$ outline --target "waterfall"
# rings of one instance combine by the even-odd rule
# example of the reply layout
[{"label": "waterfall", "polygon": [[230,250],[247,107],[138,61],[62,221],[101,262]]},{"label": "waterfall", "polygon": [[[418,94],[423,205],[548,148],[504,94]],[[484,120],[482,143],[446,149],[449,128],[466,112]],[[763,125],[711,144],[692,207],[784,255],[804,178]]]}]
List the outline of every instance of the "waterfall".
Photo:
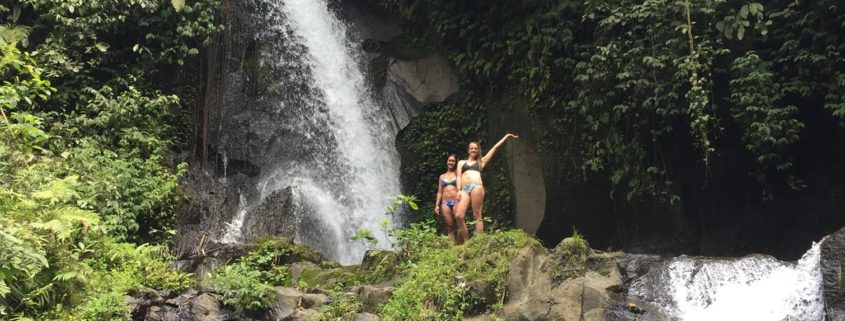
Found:
[{"label": "waterfall", "polygon": [[238,242],[241,236],[241,229],[242,229],[247,210],[246,205],[246,200],[243,194],[239,192],[239,203],[237,215],[231,221],[226,224],[226,228],[225,233],[221,239],[220,238],[221,243],[228,244],[232,244]]},{"label": "waterfall", "polygon": [[[251,131],[261,134],[271,132],[282,133],[267,144],[264,158],[270,166],[264,169],[257,185],[259,200],[250,199],[250,203],[258,203],[275,191],[291,187],[295,213],[289,213],[295,240],[312,246],[330,258],[345,264],[358,263],[369,245],[349,239],[360,229],[369,230],[379,241],[376,247],[389,247],[389,240],[380,223],[385,220],[398,224],[397,219],[385,213],[391,197],[399,193],[399,160],[394,144],[395,134],[388,110],[374,101],[362,71],[362,54],[356,43],[350,40],[347,28],[329,8],[326,0],[255,0],[259,9],[262,28],[256,38],[260,51],[257,63],[263,72],[257,80],[267,93],[258,100],[266,117],[249,124]],[[225,232],[227,240],[237,239],[239,233],[232,231],[237,225],[237,216]],[[253,205],[245,206],[243,211],[246,216]]]},{"label": "waterfall", "polygon": [[671,316],[673,320],[692,321],[717,320],[794,321],[823,321],[825,316],[822,292],[822,277],[819,262],[820,249],[818,244],[814,244],[797,263],[783,262],[769,256],[756,255],[735,259],[700,258],[684,256],[671,259],[652,276],[639,279],[633,282],[628,297],[653,303],[661,308],[666,315]]}]

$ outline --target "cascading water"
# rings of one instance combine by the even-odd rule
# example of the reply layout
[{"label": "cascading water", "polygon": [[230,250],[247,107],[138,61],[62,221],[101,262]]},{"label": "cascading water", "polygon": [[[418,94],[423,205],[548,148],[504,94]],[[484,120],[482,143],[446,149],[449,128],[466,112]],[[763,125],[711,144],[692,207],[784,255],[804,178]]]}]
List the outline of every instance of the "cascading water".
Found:
[{"label": "cascading water", "polygon": [[379,223],[393,218],[384,213],[391,197],[399,192],[399,161],[394,145],[394,131],[386,110],[372,100],[363,75],[359,50],[348,38],[347,28],[332,12],[324,0],[255,0],[265,20],[257,38],[262,47],[258,62],[262,69],[271,71],[258,80],[274,97],[262,97],[260,102],[275,106],[266,118],[250,125],[257,132],[273,130],[285,133],[267,147],[266,157],[271,159],[272,168],[265,172],[257,186],[261,200],[276,191],[291,187],[295,213],[288,224],[292,224],[296,240],[313,246],[331,258],[345,264],[359,262],[367,246],[360,241],[350,241],[360,228],[370,231],[379,241],[377,246],[388,247],[387,235]]},{"label": "cascading water", "polygon": [[221,243],[228,244],[237,243],[241,236],[241,230],[243,226],[244,219],[247,211],[246,204],[246,200],[243,194],[242,195],[239,190],[239,202],[238,211],[236,215],[231,222],[227,223],[225,232],[222,238],[220,239]]},{"label": "cascading water", "polygon": [[825,316],[822,289],[822,277],[819,265],[819,245],[815,244],[797,263],[781,262],[769,256],[751,256],[735,259],[716,259],[681,256],[670,260],[652,275],[638,279],[631,284],[628,297],[655,304],[673,320],[692,321],[718,320],[793,321],[823,321]]}]

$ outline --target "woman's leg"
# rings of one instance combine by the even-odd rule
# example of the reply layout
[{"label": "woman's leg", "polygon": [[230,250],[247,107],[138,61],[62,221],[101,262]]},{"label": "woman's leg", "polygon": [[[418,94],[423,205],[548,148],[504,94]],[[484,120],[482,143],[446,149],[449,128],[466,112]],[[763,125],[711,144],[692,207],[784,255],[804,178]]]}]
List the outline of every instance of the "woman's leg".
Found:
[{"label": "woman's leg", "polygon": [[451,243],[455,245],[456,239],[454,221],[452,209],[445,205],[441,205],[441,212],[443,216],[444,220],[444,224],[446,229],[447,234]]},{"label": "woman's leg", "polygon": [[457,230],[456,231],[456,244],[463,244],[468,238],[468,229],[466,225],[465,218],[466,213],[468,209],[470,201],[470,197],[465,191],[460,191],[460,199],[458,203],[455,207],[453,216]]},{"label": "woman's leg", "polygon": [[483,203],[485,191],[483,186],[478,186],[473,189],[470,196],[475,224],[475,233],[477,234],[483,232],[484,226],[482,218]]}]

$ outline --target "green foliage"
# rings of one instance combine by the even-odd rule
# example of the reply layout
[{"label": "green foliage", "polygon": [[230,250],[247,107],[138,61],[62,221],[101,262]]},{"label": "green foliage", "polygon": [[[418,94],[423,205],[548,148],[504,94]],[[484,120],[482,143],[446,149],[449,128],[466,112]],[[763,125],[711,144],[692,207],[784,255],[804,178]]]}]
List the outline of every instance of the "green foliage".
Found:
[{"label": "green foliage", "polygon": [[[800,129],[805,125],[795,117],[799,109],[794,106],[780,106],[783,95],[777,83],[774,83],[769,64],[761,60],[755,52],[748,52],[745,56],[736,58],[731,69],[734,78],[730,81],[731,89],[732,117],[744,130],[742,138],[747,150],[754,156],[759,169],[754,176],[764,184],[766,176],[763,172],[772,170],[785,171],[792,167],[792,161],[787,152],[792,145],[798,141]],[[771,197],[769,190],[764,188],[764,198]]]},{"label": "green foliage", "polygon": [[183,164],[174,169],[162,165],[165,153],[178,141],[184,141],[184,130],[171,126],[181,122],[179,109],[192,103],[163,91],[185,91],[177,85],[152,80],[157,71],[198,56],[199,50],[221,27],[214,22],[214,11],[219,1],[193,1],[180,7],[164,1],[133,0],[104,2],[24,0],[0,3],[0,164],[0,319],[112,320],[128,318],[128,307],[123,304],[125,294],[143,287],[180,290],[193,284],[189,275],[168,270],[171,258],[162,247],[117,243],[115,239],[139,241],[166,241],[176,203],[180,198],[176,191],[176,177],[185,170]]},{"label": "green foliage", "polygon": [[275,298],[276,288],[262,279],[262,272],[251,268],[246,262],[242,262],[232,265],[226,265],[214,273],[210,279],[212,286],[218,291],[223,294],[223,303],[235,309],[239,312],[250,311],[258,311],[267,307],[271,300]]},{"label": "green foliage", "polygon": [[32,57],[27,53],[23,53],[13,45],[0,44],[0,56],[2,56],[2,60],[0,60],[0,76],[4,80],[0,84],[0,110],[3,114],[3,120],[8,123],[5,112],[13,111],[27,107],[32,108],[33,104],[38,100],[46,100],[54,90],[49,81],[42,78],[43,70],[36,65]]},{"label": "green foliage", "polygon": [[[380,315],[383,320],[460,320],[465,312],[477,305],[479,299],[470,294],[467,284],[475,280],[482,280],[493,286],[498,297],[504,296],[505,277],[510,262],[522,247],[530,245],[539,246],[536,241],[520,231],[493,232],[475,236],[464,245],[458,246],[448,246],[445,237],[437,235],[433,229],[417,227],[410,229],[403,239],[403,246],[408,250],[407,277],[394,290],[389,301],[383,306]],[[411,243],[420,241],[434,241],[427,243]]]},{"label": "green foliage", "polygon": [[356,296],[339,293],[334,293],[332,296],[332,301],[328,304],[320,308],[321,316],[320,320],[330,321],[339,320],[353,320],[356,314],[362,309],[362,305]]},{"label": "green foliage", "polygon": [[737,40],[743,40],[746,30],[750,28],[757,29],[761,35],[766,35],[767,31],[766,27],[771,24],[770,20],[764,22],[764,6],[759,3],[753,2],[742,5],[743,6],[733,14],[726,15],[722,21],[716,23],[715,27],[728,39],[733,39],[735,36]]},{"label": "green foliage", "polygon": [[[424,0],[420,1],[381,0],[384,7],[395,12],[436,39],[466,81],[463,87],[472,90],[463,102],[506,89],[527,97],[547,168],[564,178],[604,176],[612,188],[610,198],[632,202],[647,197],[672,202],[679,200],[676,182],[698,169],[707,177],[711,163],[720,161],[720,146],[737,139],[747,143],[751,133],[762,134],[761,128],[784,128],[784,133],[765,136],[778,142],[777,147],[757,145],[746,150],[754,158],[764,155],[764,162],[782,164],[776,176],[788,176],[791,149],[783,148],[794,143],[801,129],[798,111],[780,107],[778,115],[746,117],[737,123],[741,135],[725,136],[724,124],[734,120],[735,101],[752,99],[745,87],[731,84],[750,80],[720,65],[747,58],[747,52],[755,52],[767,66],[771,97],[777,97],[781,106],[794,105],[813,114],[819,103],[845,125],[845,36],[843,24],[845,13],[836,1],[799,2],[793,1],[753,2],[726,0],[694,1],[529,1],[525,2]],[[440,173],[439,156],[460,146],[443,140],[437,131],[485,130],[463,120],[466,114],[482,115],[485,108],[463,108],[460,114],[429,110],[413,121],[405,145],[433,160],[424,160],[426,168],[410,168],[413,173]],[[772,172],[749,167],[749,172],[762,181]],[[417,186],[414,193],[424,200],[428,186]],[[784,181],[794,188],[799,180],[791,178]],[[462,133],[451,133],[452,137],[463,139]]]},{"label": "green foliage", "polygon": [[586,240],[582,234],[580,233],[573,227],[573,231],[571,237],[573,241],[574,242],[585,247],[589,248],[589,246],[586,246]]},{"label": "green foliage", "polygon": [[17,24],[23,8],[19,5],[13,5],[11,10],[1,5],[0,6],[0,14],[4,11],[10,11],[6,17],[6,24],[0,24],[0,46],[3,46],[20,43],[24,47],[28,47],[28,37],[32,30],[32,27]]},{"label": "green foliage", "polygon": [[275,286],[288,285],[290,277],[290,269],[287,263],[303,260],[319,260],[314,252],[299,245],[294,245],[291,241],[286,239],[267,238],[258,241],[255,248],[237,262],[220,268],[211,275],[210,284],[223,295],[223,303],[241,312],[248,311],[254,312],[266,308],[276,294]]},{"label": "green foliage", "polygon": [[164,247],[145,245],[137,246],[127,243],[119,243],[106,238],[92,241],[91,247],[87,249],[88,258],[83,261],[86,270],[89,275],[84,286],[84,297],[80,294],[77,300],[75,308],[65,317],[71,320],[129,320],[129,306],[124,303],[123,298],[129,293],[145,287],[164,290],[181,291],[193,285],[194,281],[191,275],[176,271],[171,271],[168,267],[173,258],[169,255]]}]

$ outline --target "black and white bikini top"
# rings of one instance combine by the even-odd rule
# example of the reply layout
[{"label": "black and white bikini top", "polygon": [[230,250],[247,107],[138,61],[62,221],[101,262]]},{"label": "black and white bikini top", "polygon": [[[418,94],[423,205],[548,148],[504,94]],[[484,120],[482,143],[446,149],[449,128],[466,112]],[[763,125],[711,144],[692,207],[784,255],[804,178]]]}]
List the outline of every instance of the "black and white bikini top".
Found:
[{"label": "black and white bikini top", "polygon": [[479,162],[475,161],[472,165],[468,165],[468,160],[466,163],[465,161],[462,167],[462,172],[465,172],[471,170],[479,171],[480,173],[480,166]]}]

